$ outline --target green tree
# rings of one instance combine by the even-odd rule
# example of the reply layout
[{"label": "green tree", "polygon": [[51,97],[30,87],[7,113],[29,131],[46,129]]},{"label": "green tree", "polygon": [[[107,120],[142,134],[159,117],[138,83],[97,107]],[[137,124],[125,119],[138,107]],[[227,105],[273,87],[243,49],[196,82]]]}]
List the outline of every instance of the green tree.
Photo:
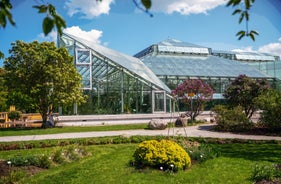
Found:
[{"label": "green tree", "polygon": [[6,103],[7,95],[7,90],[4,84],[4,74],[5,70],[2,68],[0,68],[0,112],[2,111],[6,111],[7,109]]},{"label": "green tree", "polygon": [[269,91],[260,95],[255,101],[255,102],[262,111],[260,120],[262,124],[269,128],[275,129],[278,128],[280,129],[281,127],[281,92],[279,91],[273,90],[269,90]]},{"label": "green tree", "polygon": [[203,82],[199,79],[189,79],[191,80],[186,80],[182,83],[178,85],[176,89],[172,91],[173,96],[177,99],[178,99],[183,103],[184,103],[186,107],[188,110],[185,114],[190,117],[193,122],[197,116],[204,110],[204,106],[206,102],[211,100],[213,96],[213,91],[212,87],[208,84]]},{"label": "green tree", "polygon": [[8,88],[8,93],[15,95],[25,103],[32,105],[39,111],[42,117],[44,127],[46,124],[47,116],[54,106],[67,105],[84,102],[84,97],[81,88],[81,77],[77,71],[73,63],[73,57],[70,56],[65,48],[56,48],[55,43],[46,42],[40,43],[36,41],[29,43],[25,43],[21,41],[17,41],[16,43],[12,43],[12,47],[9,51],[11,56],[4,61],[4,66],[6,73],[6,84]]},{"label": "green tree", "polygon": [[257,79],[257,80],[247,77],[249,76],[244,75],[240,75],[227,87],[224,93],[224,97],[226,98],[227,102],[227,104],[231,107],[241,106],[242,107],[244,112],[249,119],[251,118],[254,113],[255,112],[256,112],[258,108],[254,101],[259,95],[267,91],[270,87],[268,83],[265,79]]}]

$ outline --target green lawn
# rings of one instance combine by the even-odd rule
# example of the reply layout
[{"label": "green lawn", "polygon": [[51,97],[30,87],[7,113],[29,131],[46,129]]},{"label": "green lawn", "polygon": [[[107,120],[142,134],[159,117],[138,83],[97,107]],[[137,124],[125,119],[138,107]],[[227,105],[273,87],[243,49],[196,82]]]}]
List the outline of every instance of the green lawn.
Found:
[{"label": "green lawn", "polygon": [[50,128],[44,129],[37,128],[29,129],[22,129],[18,128],[4,129],[5,128],[0,129],[0,136],[8,136],[27,135],[33,135],[52,134],[63,133],[76,132],[80,132],[99,131],[105,131],[124,130],[143,129],[147,128],[148,127],[147,123],[142,123],[144,124],[135,124],[115,125],[111,125],[91,126],[83,126],[79,127],[75,126]]},{"label": "green lawn", "polygon": [[[203,184],[223,184],[227,183],[236,184],[250,184],[254,182],[249,179],[255,163],[281,163],[281,144],[240,144],[213,144],[220,151],[221,156],[203,163],[194,165],[188,170],[175,173],[169,173],[151,169],[137,170],[132,167],[128,164],[136,148],[137,144],[124,144],[114,145],[110,144],[104,145],[87,146],[86,149],[92,155],[75,162],[53,167],[34,176],[24,179],[19,183],[66,183],[64,184],[72,183],[87,184],[91,183],[104,184],[110,184],[114,183],[123,184],[158,184],[163,183],[180,184],[184,183]],[[7,151],[0,151],[0,159],[6,159],[13,156],[21,154],[26,155],[42,153],[46,154],[57,148],[46,148],[42,149],[21,150]]]}]

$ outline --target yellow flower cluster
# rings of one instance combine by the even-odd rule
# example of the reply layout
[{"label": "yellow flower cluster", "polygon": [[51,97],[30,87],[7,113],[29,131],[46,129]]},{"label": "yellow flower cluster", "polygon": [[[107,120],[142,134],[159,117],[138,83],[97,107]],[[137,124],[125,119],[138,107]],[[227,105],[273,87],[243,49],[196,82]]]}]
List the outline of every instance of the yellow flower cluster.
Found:
[{"label": "yellow flower cluster", "polygon": [[175,171],[179,170],[183,170],[190,167],[191,165],[191,160],[187,152],[179,145],[176,142],[168,140],[163,140],[159,141],[155,140],[148,140],[150,141],[145,141],[139,144],[134,154],[134,158],[137,165],[142,166],[149,166],[157,168],[163,168],[163,170],[170,169],[174,170]]}]

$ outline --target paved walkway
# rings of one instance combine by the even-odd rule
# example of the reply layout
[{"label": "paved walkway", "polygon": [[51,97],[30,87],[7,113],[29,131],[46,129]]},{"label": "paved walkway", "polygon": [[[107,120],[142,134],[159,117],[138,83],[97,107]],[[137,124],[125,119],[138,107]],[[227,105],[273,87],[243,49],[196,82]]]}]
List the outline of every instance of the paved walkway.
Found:
[{"label": "paved walkway", "polygon": [[101,131],[91,132],[69,133],[54,134],[38,135],[14,136],[10,136],[0,137],[0,142],[26,141],[37,140],[65,139],[80,138],[102,137],[109,136],[119,136],[146,135],[152,136],[153,135],[161,135],[165,136],[172,135],[180,135],[190,137],[194,137],[227,138],[238,139],[261,140],[280,140],[281,142],[281,137],[273,136],[264,136],[248,135],[244,135],[229,133],[224,133],[211,131],[210,128],[214,125],[210,124],[205,125],[194,126],[183,128],[172,128],[164,130],[132,130],[110,131]]}]

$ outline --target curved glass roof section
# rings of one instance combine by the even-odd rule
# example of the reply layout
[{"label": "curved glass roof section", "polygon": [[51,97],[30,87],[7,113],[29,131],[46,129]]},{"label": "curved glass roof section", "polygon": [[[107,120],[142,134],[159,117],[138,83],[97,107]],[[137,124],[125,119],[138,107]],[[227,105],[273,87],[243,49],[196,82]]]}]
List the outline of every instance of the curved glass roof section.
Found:
[{"label": "curved glass roof section", "polygon": [[143,80],[148,81],[161,89],[162,89],[170,93],[171,91],[147,66],[139,59],[119,52],[102,46],[88,41],[78,37],[69,34],[63,33],[65,35],[75,40],[81,44],[87,47],[97,54],[104,58],[109,60],[117,65],[121,66],[122,68],[126,69],[131,73],[136,75],[143,79]]},{"label": "curved glass roof section", "polygon": [[172,39],[168,39],[158,43],[151,46],[135,55],[135,56],[140,58],[156,75],[161,76],[180,76],[203,77],[226,77],[224,78],[236,77],[242,74],[255,78],[273,78],[252,67],[246,63],[242,63],[238,61],[227,59],[222,58],[211,55],[211,49],[209,48],[196,45]]},{"label": "curved glass roof section", "polygon": [[275,56],[268,53],[252,52],[248,52],[242,51],[244,52],[234,51],[228,51],[230,52],[222,51],[214,51],[213,54],[215,55],[222,54],[230,54],[234,56],[236,58],[233,58],[238,60],[245,61],[265,61],[263,62],[270,61],[275,61],[279,60],[279,58]]},{"label": "curved glass roof section", "polygon": [[244,74],[250,77],[257,78],[270,78],[270,77],[245,63],[241,63],[233,60],[229,60],[209,55],[210,56],[183,56],[161,55],[157,55],[155,56],[151,56],[143,57],[142,60],[156,75],[182,76],[207,77],[225,77],[227,78],[232,77],[236,77],[242,74]]}]

